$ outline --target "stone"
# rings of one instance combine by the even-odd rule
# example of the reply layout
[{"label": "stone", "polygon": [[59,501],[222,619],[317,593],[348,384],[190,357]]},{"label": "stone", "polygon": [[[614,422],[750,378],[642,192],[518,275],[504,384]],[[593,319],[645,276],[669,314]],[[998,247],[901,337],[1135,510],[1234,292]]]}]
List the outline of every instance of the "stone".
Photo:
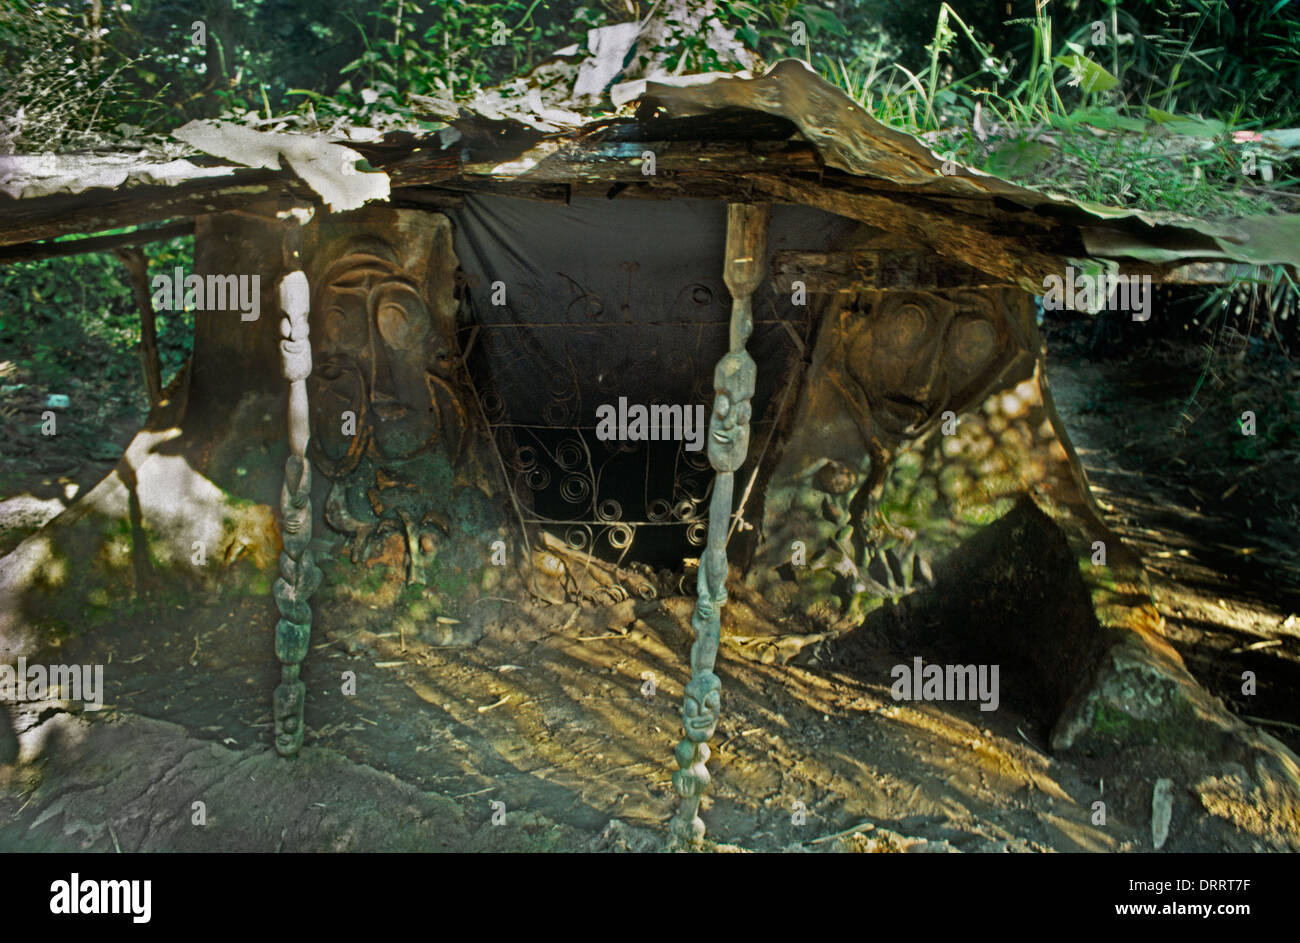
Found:
[{"label": "stone", "polygon": [[1095,756],[1111,754],[1131,746],[1156,745],[1179,750],[1213,752],[1228,742],[1241,726],[1214,697],[1201,688],[1181,664],[1163,650],[1164,644],[1133,634],[1111,647],[1105,654],[1092,682],[1082,687],[1065,707],[1053,730],[1050,743],[1054,752],[1074,751]]},{"label": "stone", "polygon": [[1168,778],[1159,778],[1153,787],[1151,832],[1154,850],[1161,850],[1168,839],[1172,814],[1173,792],[1173,781]]}]

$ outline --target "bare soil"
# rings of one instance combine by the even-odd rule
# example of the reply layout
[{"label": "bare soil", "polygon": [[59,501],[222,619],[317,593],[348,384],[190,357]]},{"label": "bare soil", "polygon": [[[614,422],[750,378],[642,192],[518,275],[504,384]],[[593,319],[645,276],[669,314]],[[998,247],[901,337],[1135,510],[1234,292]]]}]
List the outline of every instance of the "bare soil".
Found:
[{"label": "bare soil", "polygon": [[[272,600],[230,595],[167,608],[123,599],[121,619],[66,644],[61,663],[105,665],[105,710],[80,713],[61,703],[19,705],[14,715],[28,762],[0,767],[0,850],[659,850],[675,801],[670,782],[690,640],[690,598],[674,597],[602,607],[511,600],[474,648],[437,648],[427,627],[397,623],[383,610],[331,605],[323,589],[303,676],[308,688],[306,745],[298,759],[280,760],[270,748],[270,697],[279,675],[272,645],[275,612]],[[714,740],[704,818],[721,850],[1151,851],[1151,786],[1164,775],[1176,782],[1169,851],[1257,851],[1300,847],[1298,823],[1276,821],[1241,766],[1150,749],[1103,760],[1053,758],[1046,750],[1049,720],[968,705],[893,702],[889,668],[914,654],[881,650],[846,658],[830,644],[807,650],[796,665],[763,664],[737,645],[724,645],[717,670],[723,681],[723,716]],[[1300,670],[1300,568],[1294,540],[1265,525],[1255,503],[1235,504],[1207,485],[1213,470],[1169,461],[1186,443],[1167,433],[1168,420],[1200,368],[1191,358],[1160,373],[1120,362],[1088,363],[1069,356],[1050,365],[1051,386],[1111,523],[1146,556],[1170,636],[1197,677],[1239,713],[1271,721],[1264,729],[1298,749]],[[1257,672],[1258,694],[1242,696],[1240,672]],[[1297,493],[1293,470],[1270,497]],[[193,802],[205,802],[206,825],[193,823]],[[1106,803],[1105,825],[1094,823],[1096,801]],[[355,672],[355,695],[342,691]]]}]

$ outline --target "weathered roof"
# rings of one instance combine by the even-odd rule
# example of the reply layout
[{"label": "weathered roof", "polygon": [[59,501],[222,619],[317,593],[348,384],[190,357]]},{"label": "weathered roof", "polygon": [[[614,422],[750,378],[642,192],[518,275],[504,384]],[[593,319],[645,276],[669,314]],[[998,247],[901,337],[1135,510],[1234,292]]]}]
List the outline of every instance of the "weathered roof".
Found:
[{"label": "weathered roof", "polygon": [[[671,76],[657,70],[636,78],[614,68],[644,36],[621,25],[592,31],[588,57],[567,49],[526,75],[458,104],[413,96],[412,104],[449,126],[431,134],[340,127],[333,134],[264,130],[228,122],[192,121],[172,134],[196,153],[0,156],[0,245],[226,209],[284,192],[340,212],[376,199],[410,199],[432,205],[461,191],[490,189],[533,198],[563,200],[580,191],[631,198],[685,195],[805,203],[893,230],[1002,279],[1036,284],[1066,258],[1087,256],[1164,265],[1183,260],[1300,266],[1300,215],[1280,215],[1214,222],[1104,207],[1030,189],[972,168],[954,168],[915,137],[885,126],[799,60],[782,60],[756,78],[730,74]],[[355,169],[364,157],[372,170]]]}]

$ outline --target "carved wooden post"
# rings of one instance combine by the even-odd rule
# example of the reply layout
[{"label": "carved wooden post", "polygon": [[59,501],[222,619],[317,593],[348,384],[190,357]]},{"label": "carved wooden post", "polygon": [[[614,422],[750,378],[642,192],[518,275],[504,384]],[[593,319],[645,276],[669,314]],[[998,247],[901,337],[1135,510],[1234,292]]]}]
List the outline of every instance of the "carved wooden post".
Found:
[{"label": "carved wooden post", "polygon": [[275,749],[282,757],[296,754],[303,743],[305,686],[299,678],[300,665],[308,649],[311,619],[309,599],[323,577],[308,548],[312,533],[310,493],[312,468],[305,454],[310,433],[306,382],[313,368],[308,329],[309,285],[301,266],[301,227],[299,217],[292,211],[280,214],[287,222],[284,243],[286,275],[280,280],[279,295],[282,312],[280,349],[283,375],[290,383],[287,414],[289,449],[281,495],[283,522],[283,551],[279,559],[280,575],[272,588],[281,617],[276,626],[275,650],[282,665],[281,683],[274,691],[273,705]]},{"label": "carved wooden post", "polygon": [[707,543],[699,565],[697,602],[692,618],[695,639],[690,653],[691,679],[686,686],[682,714],[686,738],[677,745],[675,755],[679,768],[673,775],[673,785],[681,800],[679,810],[670,827],[676,839],[694,844],[704,838],[705,824],[697,813],[710,780],[706,764],[710,754],[707,742],[715,731],[720,711],[720,680],[713,671],[720,639],[720,613],[727,599],[726,584],[728,569],[726,550],[734,488],[734,475],[746,459],[750,432],[751,400],[755,390],[756,364],[744,348],[753,328],[751,296],[763,276],[769,205],[729,205],[724,280],[733,298],[729,352],[720,359],[714,372],[715,399],[709,425],[708,456],[716,475],[710,504]]}]

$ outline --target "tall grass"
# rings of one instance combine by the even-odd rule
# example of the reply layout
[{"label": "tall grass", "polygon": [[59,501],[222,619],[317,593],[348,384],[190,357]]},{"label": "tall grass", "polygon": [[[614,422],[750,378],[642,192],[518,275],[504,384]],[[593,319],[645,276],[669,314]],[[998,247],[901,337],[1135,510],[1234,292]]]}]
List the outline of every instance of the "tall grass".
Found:
[{"label": "tall grass", "polygon": [[[1253,126],[1243,103],[1213,120],[1178,115],[1168,110],[1177,105],[1184,67],[1202,68],[1210,51],[1196,49],[1197,27],[1166,60],[1171,72],[1163,82],[1143,81],[1137,92],[1124,86],[1125,64],[1116,38],[1132,19],[1111,4],[1107,19],[1081,25],[1061,41],[1046,2],[1038,3],[1033,16],[1007,21],[1007,27],[1022,29],[1027,62],[996,54],[949,3],[941,3],[923,68],[915,73],[901,62],[826,62],[827,76],[884,123],[921,136],[955,162],[1094,202],[1190,215],[1226,216],[1294,209],[1283,192],[1296,181],[1284,178],[1285,164],[1276,167],[1282,180],[1245,179],[1241,172],[1243,149],[1230,133]],[[1099,22],[1109,33],[1109,69],[1098,62],[1086,36]],[[955,75],[956,61],[980,63],[969,74]]]}]

